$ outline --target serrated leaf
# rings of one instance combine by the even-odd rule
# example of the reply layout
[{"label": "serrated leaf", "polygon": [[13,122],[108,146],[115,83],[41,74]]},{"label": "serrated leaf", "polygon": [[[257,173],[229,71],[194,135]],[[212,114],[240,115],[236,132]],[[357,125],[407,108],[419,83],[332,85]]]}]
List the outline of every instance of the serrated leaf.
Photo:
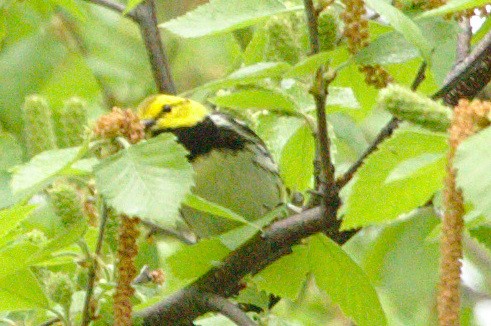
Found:
[{"label": "serrated leaf", "polygon": [[260,230],[261,228],[250,222],[242,216],[227,208],[215,203],[209,201],[203,198],[193,194],[188,194],[184,200],[184,204],[188,206],[197,210],[211,214],[226,219],[238,222],[243,224],[248,225],[256,229],[256,230]]},{"label": "serrated leaf", "polygon": [[174,276],[182,280],[186,280],[191,281],[205,273],[211,268],[218,265],[223,258],[230,252],[221,242],[221,241],[215,238],[208,239],[204,239],[194,245],[188,246],[184,246],[166,260]]},{"label": "serrated leaf", "polygon": [[296,108],[295,103],[292,98],[278,91],[262,89],[254,89],[252,90],[241,90],[230,94],[218,96],[208,99],[208,101],[216,105],[232,108],[243,109],[250,109],[254,108],[261,109],[269,109],[270,111],[290,113],[296,113]]},{"label": "serrated leaf", "polygon": [[399,10],[385,1],[383,0],[366,0],[367,5],[377,12],[382,16],[388,20],[390,25],[397,31],[401,33],[406,39],[409,42],[419,49],[420,53],[427,63],[431,63],[431,55],[432,47],[430,43],[426,38],[419,27],[412,20]]},{"label": "serrated leaf", "polygon": [[252,0],[248,1],[236,0],[211,0],[208,4],[202,5],[180,17],[159,25],[159,27],[166,29],[171,32],[182,37],[189,38],[193,38],[227,32],[253,25],[260,20],[275,14],[301,9],[301,7],[296,7],[286,8],[284,4],[277,0]]},{"label": "serrated leaf", "polygon": [[266,78],[273,78],[281,75],[290,68],[290,64],[283,62],[261,62],[256,64],[244,67],[237,70],[225,78],[207,83],[191,91],[206,90],[213,90],[245,84],[251,84]]},{"label": "serrated leaf", "polygon": [[86,145],[81,147],[78,147],[52,150],[43,152],[35,156],[27,163],[15,170],[12,179],[12,189],[15,194],[33,194],[41,190],[52,181],[57,176],[62,174],[68,170],[71,165],[84,155],[87,149]]},{"label": "serrated leaf", "polygon": [[288,78],[299,77],[313,74],[318,68],[327,63],[328,63],[333,53],[329,52],[321,52],[310,56],[298,63],[288,71],[284,76]]},{"label": "serrated leaf", "polygon": [[413,158],[403,161],[392,170],[386,179],[384,183],[389,183],[405,179],[410,177],[422,169],[440,160],[446,159],[443,153],[438,154],[423,154]]},{"label": "serrated leaf", "polygon": [[279,164],[281,177],[285,184],[290,190],[302,192],[312,187],[313,162],[315,155],[315,140],[310,129],[307,125],[303,125],[293,134],[283,148]]},{"label": "serrated leaf", "polygon": [[362,49],[354,56],[357,63],[365,65],[373,65],[378,64],[382,65],[406,62],[419,56],[419,50],[406,40],[402,35],[396,32],[390,32],[382,35],[373,41],[366,47]]},{"label": "serrated leaf", "polygon": [[385,141],[364,161],[364,165],[359,169],[349,189],[341,192],[342,198],[345,204],[342,210],[344,214],[342,228],[346,229],[390,221],[396,218],[400,215],[424,204],[436,191],[442,187],[442,181],[445,174],[444,168],[445,164],[444,160],[439,160],[420,169],[409,177],[388,183],[385,181],[394,169],[403,162],[425,154],[431,154],[438,155],[446,152],[447,144],[445,135],[433,133],[417,129],[403,129],[396,132],[393,137]]},{"label": "serrated leaf", "polygon": [[130,147],[102,161],[95,167],[95,173],[97,188],[110,206],[114,208],[117,212],[152,220],[162,225],[173,227],[178,217],[178,211],[181,202],[189,192],[193,183],[193,170],[186,158],[187,151],[179,144],[175,140],[174,136],[167,134],[163,134],[144,142]]},{"label": "serrated leaf", "polygon": [[483,6],[489,4],[489,0],[455,0],[447,2],[443,5],[431,10],[426,11],[418,16],[418,18],[422,18],[445,15],[450,13],[459,12],[465,10]]},{"label": "serrated leaf", "polygon": [[334,302],[338,304],[346,315],[352,318],[356,325],[378,325],[382,326],[387,324],[386,318],[377,294],[369,279],[360,267],[335,243],[330,239],[323,235],[319,234],[311,238],[309,245],[308,259],[311,265],[311,269],[315,277],[317,285],[329,295]]},{"label": "serrated leaf", "polygon": [[310,270],[307,258],[308,247],[303,245],[299,245],[292,248],[292,253],[276,261],[257,274],[254,278],[255,282],[260,289],[273,294],[293,300],[297,298],[298,294],[304,283],[307,275]]},{"label": "serrated leaf", "polygon": [[472,202],[476,211],[484,215],[489,220],[491,220],[491,149],[489,145],[491,141],[491,128],[487,128],[477,134],[470,137],[466,140],[458,147],[455,159],[454,165],[457,170],[457,185],[462,188],[465,200]]},{"label": "serrated leaf", "polygon": [[[436,216],[432,208],[418,210],[405,219],[396,221],[383,227],[375,236],[373,240],[364,245],[365,251],[361,265],[381,295],[384,308],[394,313],[390,318],[399,320],[400,325],[425,325],[434,313],[433,309],[435,288],[438,281],[439,242],[428,242],[427,238],[434,228],[439,224],[440,218]],[[360,234],[362,238],[368,234]]]},{"label": "serrated leaf", "polygon": [[284,257],[273,263],[255,276],[255,281],[259,288],[275,294],[295,300],[309,272],[313,274],[320,289],[326,292],[357,325],[386,325],[386,320],[377,295],[368,278],[362,270],[339,246],[323,235],[317,235],[309,238],[307,245],[299,245],[292,248],[292,254]]},{"label": "serrated leaf", "polygon": [[18,141],[16,140],[14,136],[6,132],[0,132],[0,170],[7,170],[12,167],[22,162],[22,150],[20,146]]},{"label": "serrated leaf", "polygon": [[0,311],[10,311],[25,310],[39,308],[47,309],[49,305],[48,300],[34,274],[28,269],[23,269],[0,280]]},{"label": "serrated leaf", "polygon": [[18,223],[24,219],[31,213],[35,206],[31,205],[24,206],[16,206],[8,209],[0,210],[0,238],[1,238],[17,226]]}]

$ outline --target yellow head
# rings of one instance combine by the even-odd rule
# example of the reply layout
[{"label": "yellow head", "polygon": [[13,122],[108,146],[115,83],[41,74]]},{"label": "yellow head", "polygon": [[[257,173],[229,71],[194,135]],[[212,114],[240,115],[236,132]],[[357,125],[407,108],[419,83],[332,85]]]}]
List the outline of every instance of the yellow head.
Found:
[{"label": "yellow head", "polygon": [[205,119],[209,112],[207,108],[201,104],[195,101],[170,95],[160,94],[148,97],[138,106],[138,115],[148,129],[155,131],[159,130],[170,129],[170,130],[185,127],[190,127],[194,126]]}]

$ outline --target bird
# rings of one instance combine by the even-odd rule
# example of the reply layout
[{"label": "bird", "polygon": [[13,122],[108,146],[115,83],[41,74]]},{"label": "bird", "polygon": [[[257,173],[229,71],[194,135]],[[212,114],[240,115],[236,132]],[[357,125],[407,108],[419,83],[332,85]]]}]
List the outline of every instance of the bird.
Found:
[{"label": "bird", "polygon": [[[251,222],[262,218],[269,212],[283,204],[285,200],[285,188],[278,171],[278,167],[263,141],[243,122],[227,114],[213,110],[194,100],[166,94],[157,94],[147,98],[138,106],[138,114],[148,135],[154,136],[164,133],[173,133],[176,138],[188,151],[187,159],[192,164],[194,171],[194,186],[191,190],[193,194],[231,210]],[[241,225],[240,223],[197,210],[183,204],[180,210],[181,217],[198,238],[206,238],[222,234]]]}]

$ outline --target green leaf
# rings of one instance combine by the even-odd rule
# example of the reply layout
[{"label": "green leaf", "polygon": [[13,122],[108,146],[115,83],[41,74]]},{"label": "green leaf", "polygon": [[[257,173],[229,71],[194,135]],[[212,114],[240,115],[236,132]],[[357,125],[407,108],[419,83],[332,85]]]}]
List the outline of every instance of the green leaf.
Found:
[{"label": "green leaf", "polygon": [[432,133],[418,129],[403,129],[397,131],[394,136],[382,143],[375,152],[365,159],[364,164],[358,171],[351,183],[351,187],[341,192],[342,198],[345,204],[342,209],[344,214],[342,228],[347,229],[393,220],[400,215],[424,204],[437,190],[441,188],[444,175],[445,160],[441,159],[415,170],[412,175],[386,183],[387,178],[391,175],[392,171],[402,163],[418,165],[408,160],[420,157],[425,154],[438,155],[446,152],[447,144],[445,135]]},{"label": "green leaf", "polygon": [[268,109],[275,112],[296,113],[295,101],[287,95],[277,91],[262,89],[254,89],[252,90],[241,90],[230,94],[214,97],[207,100],[216,105],[232,108],[245,109],[257,108],[258,109]]},{"label": "green leaf", "polygon": [[20,241],[0,248],[0,263],[2,267],[0,270],[0,280],[32,265],[31,259],[35,253],[39,250],[39,247],[33,244],[24,241]]},{"label": "green leaf", "polygon": [[210,2],[195,9],[182,16],[159,25],[159,27],[166,29],[171,32],[182,37],[189,38],[201,37],[207,35],[211,35],[228,32],[255,24],[262,19],[277,14],[301,9],[301,7],[296,7],[286,8],[284,4],[277,0],[252,0],[248,1],[234,0],[211,0]]},{"label": "green leaf", "polygon": [[291,67],[289,64],[284,62],[261,62],[253,65],[244,67],[237,70],[225,78],[207,83],[192,90],[194,92],[201,90],[213,90],[245,84],[251,84],[266,78],[272,78],[280,76]]},{"label": "green leaf", "polygon": [[316,235],[311,238],[309,245],[308,259],[311,265],[311,269],[315,277],[317,285],[327,293],[341,308],[346,315],[352,318],[357,325],[387,325],[385,315],[376,292],[369,279],[360,267],[335,243],[330,239],[323,235]]},{"label": "green leaf", "polygon": [[0,279],[0,311],[11,311],[41,308],[47,309],[49,305],[48,300],[34,274],[28,269],[24,269],[4,278]]},{"label": "green leaf", "polygon": [[303,125],[293,134],[283,148],[283,149],[279,163],[281,177],[287,187],[292,191],[298,191],[302,192],[312,187],[313,163],[315,155],[315,140],[310,129],[307,125]]},{"label": "green leaf", "polygon": [[7,170],[13,166],[22,163],[22,150],[20,146],[18,141],[16,140],[14,136],[9,133],[0,131],[0,153],[2,153],[0,157],[0,170]]},{"label": "green leaf", "polygon": [[123,13],[125,15],[135,8],[141,3],[145,0],[128,0],[126,7]]},{"label": "green leaf", "polygon": [[368,278],[359,266],[335,243],[323,235],[317,235],[309,238],[307,245],[294,246],[291,254],[280,259],[269,266],[255,276],[256,283],[260,289],[295,300],[305,280],[307,273],[312,273],[319,288],[327,293],[334,302],[338,304],[346,315],[352,318],[357,325],[386,325],[385,316],[376,292]]},{"label": "green leaf", "polygon": [[359,109],[360,105],[355,96],[353,90],[349,87],[329,87],[328,92],[328,96],[326,102],[326,106],[337,106],[347,108],[355,109]]},{"label": "green leaf", "polygon": [[0,209],[6,208],[7,207],[15,203],[17,198],[13,195],[11,187],[11,175],[9,172],[3,171],[0,170]]},{"label": "green leaf", "polygon": [[310,272],[309,263],[307,260],[308,256],[308,246],[299,245],[292,248],[292,253],[274,262],[257,274],[254,278],[255,283],[257,284],[258,288],[267,292],[272,293],[278,296],[288,298],[292,300],[296,299],[306,279],[307,274]]},{"label": "green leaf", "polygon": [[386,179],[384,183],[389,183],[409,178],[422,169],[436,162],[445,158],[443,152],[438,154],[423,154],[419,156],[403,161],[392,170]]},{"label": "green leaf", "polygon": [[85,154],[87,147],[83,146],[79,147],[52,150],[43,152],[35,156],[27,163],[19,167],[14,173],[12,180],[12,188],[15,194],[31,195],[41,190],[52,181],[57,176],[67,172],[72,164]]},{"label": "green leaf", "polygon": [[265,55],[268,43],[268,36],[267,31],[263,28],[258,28],[255,32],[251,40],[247,46],[244,52],[244,62],[245,66],[255,64],[264,60]]},{"label": "green leaf", "polygon": [[102,161],[95,167],[95,173],[97,188],[110,206],[114,208],[117,212],[152,220],[162,225],[173,226],[178,218],[178,211],[181,202],[189,192],[193,182],[193,170],[186,158],[187,151],[176,142],[174,136],[163,134],[144,142],[130,147]]},{"label": "green leaf", "polygon": [[431,62],[431,55],[432,47],[429,41],[425,37],[421,30],[412,20],[397,9],[383,0],[366,0],[367,5],[377,12],[382,16],[388,20],[390,25],[397,31],[401,33],[406,39],[409,42],[418,48],[425,61],[429,63]]},{"label": "green leaf", "polygon": [[191,281],[205,273],[211,268],[219,265],[221,260],[230,252],[218,239],[214,238],[204,239],[194,245],[188,246],[184,246],[166,260],[166,262],[169,266],[174,276],[182,280],[186,280]]},{"label": "green leaf", "polygon": [[480,225],[479,227],[473,228],[469,230],[470,235],[483,245],[489,250],[491,251],[491,225]]},{"label": "green leaf", "polygon": [[288,71],[284,76],[290,78],[296,77],[300,77],[313,74],[317,69],[323,65],[328,63],[332,54],[330,51],[328,52],[321,52],[310,56],[298,63]]},{"label": "green leaf", "polygon": [[[428,325],[428,321],[434,314],[434,296],[438,278],[439,242],[428,242],[427,238],[441,219],[435,215],[432,207],[425,209],[419,209],[405,219],[395,221],[370,235],[366,233],[360,234],[360,238],[365,237],[363,249],[365,250],[361,265],[373,283],[377,288],[386,311],[391,313],[387,315],[390,325]],[[373,240],[366,242],[371,236]],[[355,249],[359,252],[360,248]]]},{"label": "green leaf", "polygon": [[419,51],[399,33],[395,32],[390,32],[382,35],[373,41],[366,47],[360,50],[355,56],[356,62],[363,65],[373,65],[378,64],[382,65],[406,62],[419,56]]},{"label": "green leaf", "polygon": [[432,10],[426,11],[417,17],[420,18],[436,16],[442,16],[451,13],[457,12],[482,6],[489,4],[489,0],[452,0],[439,7]]},{"label": "green leaf", "polygon": [[0,239],[4,236],[10,231],[16,227],[18,223],[27,217],[31,213],[35,206],[30,205],[26,206],[15,206],[11,208],[0,211]]},{"label": "green leaf", "polygon": [[250,222],[246,219],[240,215],[229,209],[220,205],[209,201],[203,198],[193,194],[188,194],[185,199],[184,202],[186,205],[197,210],[204,212],[237,222],[254,227],[256,230],[260,230],[260,227]]},{"label": "green leaf", "polygon": [[491,128],[487,128],[477,134],[470,137],[459,146],[456,154],[454,166],[457,170],[457,183],[462,189],[465,200],[472,202],[476,211],[484,215],[489,220],[491,220],[491,149],[489,145],[491,141]]}]

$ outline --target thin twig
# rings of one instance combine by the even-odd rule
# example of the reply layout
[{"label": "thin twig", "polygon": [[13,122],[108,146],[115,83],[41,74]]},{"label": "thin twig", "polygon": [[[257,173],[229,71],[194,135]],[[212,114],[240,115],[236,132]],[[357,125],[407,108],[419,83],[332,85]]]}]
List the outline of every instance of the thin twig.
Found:
[{"label": "thin twig", "polygon": [[90,308],[92,297],[93,292],[95,285],[96,277],[99,264],[98,263],[102,248],[108,215],[108,208],[104,202],[102,205],[102,211],[96,248],[94,253],[94,257],[88,273],[87,290],[84,304],[82,321],[81,326],[88,326],[91,320]]},{"label": "thin twig", "polygon": [[[125,10],[125,6],[119,3],[109,0],[86,0],[92,3],[97,4],[101,6],[114,11],[122,14]],[[125,15],[134,20],[135,20],[134,12],[130,12]]]},{"label": "thin twig", "polygon": [[218,295],[211,293],[202,293],[199,297],[201,301],[202,300],[205,307],[211,311],[220,313],[232,321],[239,326],[257,326],[257,324],[248,317],[244,311],[243,311],[237,306],[226,299]]},{"label": "thin twig", "polygon": [[[159,92],[171,94],[176,94],[176,91],[164,45],[161,38],[157,20],[154,0],[145,0],[132,10],[125,15],[135,22],[140,28],[150,62],[155,82]],[[110,0],[85,0],[87,1],[107,8],[122,14],[125,10],[125,6]]]},{"label": "thin twig", "polygon": [[[323,203],[326,207],[331,206],[336,211],[339,204],[338,191],[335,183],[334,168],[331,157],[330,148],[330,141],[328,133],[326,114],[325,109],[328,92],[327,91],[328,83],[324,76],[325,68],[321,66],[316,72],[311,92],[315,100],[316,106],[317,130],[316,134],[318,144],[317,151],[321,167],[320,178],[315,178],[321,181],[320,184],[323,197]],[[304,0],[304,5],[308,23],[311,54],[315,54],[319,52],[319,42],[317,14],[312,0]],[[337,228],[339,223],[338,224],[336,219],[327,222],[334,228]]]},{"label": "thin twig", "polygon": [[145,45],[158,91],[162,93],[176,94],[176,90],[171,73],[169,64],[164,45],[161,38],[156,15],[155,0],[145,0],[140,5],[135,8],[135,12]]},{"label": "thin twig", "polygon": [[161,235],[165,236],[172,237],[186,244],[196,244],[197,240],[192,234],[187,234],[174,230],[165,228],[152,222],[143,220],[140,222],[146,227],[150,229],[148,236],[157,235]]},{"label": "thin twig", "polygon": [[41,326],[49,326],[54,324],[58,322],[60,322],[60,318],[53,318],[40,324],[38,325]]}]

